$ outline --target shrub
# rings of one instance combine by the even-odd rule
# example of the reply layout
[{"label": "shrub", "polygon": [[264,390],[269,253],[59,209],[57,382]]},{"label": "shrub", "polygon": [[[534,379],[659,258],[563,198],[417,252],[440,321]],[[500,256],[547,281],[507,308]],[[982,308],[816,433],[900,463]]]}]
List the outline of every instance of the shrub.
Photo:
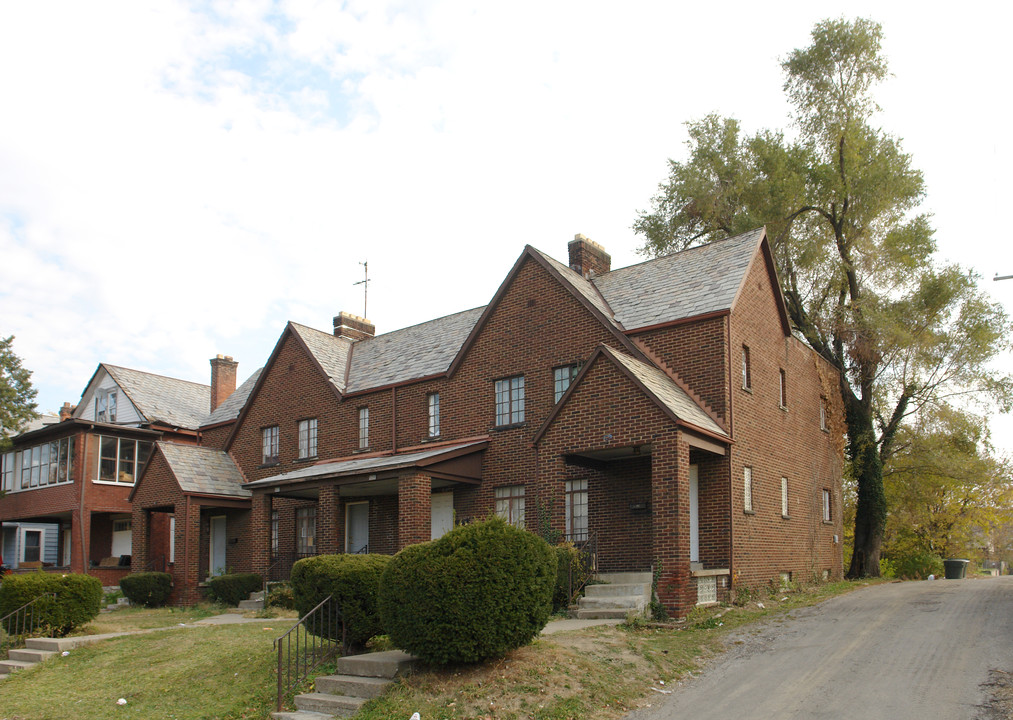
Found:
[{"label": "shrub", "polygon": [[558,612],[568,608],[570,601],[570,574],[572,568],[574,583],[579,583],[588,572],[586,557],[570,543],[566,543],[553,547],[557,560],[557,568],[556,581],[553,594],[552,605],[553,612]]},{"label": "shrub", "polygon": [[233,573],[221,575],[211,578],[208,584],[207,595],[211,601],[220,603],[230,607],[237,607],[241,601],[249,599],[251,593],[262,589],[263,583],[261,576],[255,573]]},{"label": "shrub", "polygon": [[296,608],[292,586],[288,583],[281,583],[273,586],[269,591],[266,600],[266,607],[277,607],[291,610]]},{"label": "shrub", "polygon": [[95,618],[98,614],[103,593],[101,583],[97,578],[80,574],[57,575],[40,571],[34,573],[5,576],[0,587],[0,618],[7,615],[45,594],[55,594],[57,598],[41,600],[34,605],[34,612],[40,626],[48,627],[56,637],[64,635]]},{"label": "shrub", "polygon": [[384,627],[395,645],[431,663],[473,662],[500,655],[530,642],[544,627],[549,618],[559,565],[556,553],[545,541],[530,532],[513,527],[497,517],[458,527],[436,541],[409,546],[395,556],[384,573],[380,586],[380,611]]},{"label": "shrub", "polygon": [[314,608],[329,595],[337,602],[346,633],[345,640],[352,647],[361,648],[372,636],[383,633],[377,608],[377,594],[381,575],[391,560],[391,556],[372,554],[340,554],[315,556],[298,560],[293,567],[290,580],[296,610],[303,616]]},{"label": "shrub", "polygon": [[172,579],[168,573],[156,572],[139,572],[124,576],[120,581],[120,588],[123,593],[132,603],[149,607],[158,607],[164,605],[170,595],[172,587]]},{"label": "shrub", "polygon": [[895,576],[904,579],[925,579],[932,573],[938,577],[944,575],[944,567],[941,557],[925,551],[914,551],[890,558]]}]

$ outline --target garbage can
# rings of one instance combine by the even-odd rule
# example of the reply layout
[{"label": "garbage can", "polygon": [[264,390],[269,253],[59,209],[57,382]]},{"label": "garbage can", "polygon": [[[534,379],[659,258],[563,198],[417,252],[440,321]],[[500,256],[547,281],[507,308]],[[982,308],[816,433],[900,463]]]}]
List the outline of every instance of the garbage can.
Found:
[{"label": "garbage can", "polygon": [[944,559],[945,579],[964,579],[966,574],[966,569],[969,561],[965,559]]}]

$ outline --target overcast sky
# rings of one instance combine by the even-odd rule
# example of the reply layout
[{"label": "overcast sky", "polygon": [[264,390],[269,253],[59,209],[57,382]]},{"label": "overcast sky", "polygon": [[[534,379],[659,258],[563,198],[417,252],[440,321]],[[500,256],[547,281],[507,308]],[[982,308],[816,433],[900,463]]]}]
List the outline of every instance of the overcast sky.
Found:
[{"label": "overcast sky", "polygon": [[[15,335],[15,350],[33,372],[42,411],[77,401],[99,361],[207,383],[214,354],[234,355],[242,380],[265,362],[288,319],[328,331],[338,310],[363,314],[362,262],[369,262],[368,315],[381,333],[487,303],[526,243],[565,261],[567,242],[580,232],[605,246],[617,267],[641,261],[630,225],[666,175],[666,159],[685,157],[685,122],[715,112],[739,118],[746,132],[789,125],[779,59],[809,42],[813,23],[828,17],[868,16],[882,23],[892,76],[878,91],[880,126],[899,137],[925,177],[941,255],[980,272],[985,288],[1013,312],[1013,281],[992,282],[993,274],[1013,274],[1013,250],[1005,216],[1013,191],[1009,104],[1011,2],[938,3],[902,3],[442,2],[194,2],[0,2],[0,336]],[[995,424],[998,445],[1012,445],[1004,426]]]}]

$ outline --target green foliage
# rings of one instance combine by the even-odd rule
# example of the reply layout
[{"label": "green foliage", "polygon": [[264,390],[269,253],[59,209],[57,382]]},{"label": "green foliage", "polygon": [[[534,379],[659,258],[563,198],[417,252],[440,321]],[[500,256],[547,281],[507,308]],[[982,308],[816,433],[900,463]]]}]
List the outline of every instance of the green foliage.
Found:
[{"label": "green foliage", "polygon": [[58,575],[40,571],[32,573],[5,576],[0,587],[0,617],[4,617],[39,597],[48,594],[55,594],[55,599],[47,598],[40,600],[32,607],[39,626],[48,628],[54,636],[62,636],[95,618],[98,614],[103,593],[101,582],[96,578],[87,575],[75,574]]},{"label": "green foliage", "polygon": [[559,612],[567,609],[571,601],[570,593],[571,589],[571,572],[575,585],[584,581],[589,574],[588,559],[574,546],[570,543],[564,543],[553,548],[556,554],[557,562],[556,582],[552,600],[553,612]]},{"label": "green foliage", "polygon": [[911,550],[911,551],[889,558],[891,576],[902,579],[926,579],[930,574],[942,578],[944,569],[942,558],[924,551]]},{"label": "green foliage", "polygon": [[120,588],[123,593],[132,603],[149,607],[159,607],[165,604],[170,595],[172,587],[172,578],[168,573],[158,572],[141,572],[127,575],[120,580]]},{"label": "green foliage", "polygon": [[353,647],[362,647],[370,638],[383,632],[377,605],[377,597],[381,576],[391,560],[390,556],[374,554],[341,554],[315,556],[299,560],[293,567],[290,580],[295,606],[301,617],[305,615],[329,595],[337,602],[345,628],[347,643]]},{"label": "green foliage", "polygon": [[667,620],[669,616],[668,610],[660,600],[657,593],[663,566],[663,562],[659,559],[656,563],[652,576],[652,582],[651,599],[648,608],[648,613],[652,619],[659,622]]},{"label": "green foliage", "polygon": [[380,589],[380,609],[384,627],[395,645],[431,663],[474,662],[497,656],[532,641],[549,619],[559,568],[558,556],[544,540],[495,517],[457,528],[436,541],[410,546],[396,555],[384,573]]},{"label": "green foliage", "polygon": [[641,251],[654,256],[723,238],[765,224],[791,322],[811,346],[840,372],[850,474],[856,484],[854,546],[849,576],[876,575],[888,511],[881,467],[897,449],[896,436],[906,419],[953,393],[977,392],[1008,408],[1013,397],[1013,377],[993,372],[989,361],[1007,347],[1012,328],[1004,311],[978,287],[978,278],[955,266],[935,264],[933,231],[926,215],[916,213],[925,191],[923,179],[897,140],[871,124],[877,108],[870,90],[887,76],[887,63],[881,52],[882,28],[870,19],[820,21],[813,29],[811,46],[791,52],[782,65],[798,137],[790,143],[780,131],[766,130],[744,137],[736,120],[712,116],[689,124],[689,160],[670,161],[669,178],[662,184],[649,212],[640,213],[633,228],[646,239]]},{"label": "green foliage", "polygon": [[38,393],[31,383],[31,372],[23,367],[21,358],[14,353],[13,348],[14,335],[6,338],[0,338],[0,452],[10,451],[11,445],[10,439],[22,431],[28,421],[38,417],[37,406],[34,400]]},{"label": "green foliage", "polygon": [[274,607],[286,609],[295,609],[295,602],[293,590],[290,583],[282,583],[271,586],[265,604],[268,607]]},{"label": "green foliage", "polygon": [[263,584],[261,576],[255,573],[233,573],[221,575],[211,578],[208,584],[207,595],[211,601],[220,603],[230,607],[237,607],[240,601],[249,599],[250,594],[262,588]]}]

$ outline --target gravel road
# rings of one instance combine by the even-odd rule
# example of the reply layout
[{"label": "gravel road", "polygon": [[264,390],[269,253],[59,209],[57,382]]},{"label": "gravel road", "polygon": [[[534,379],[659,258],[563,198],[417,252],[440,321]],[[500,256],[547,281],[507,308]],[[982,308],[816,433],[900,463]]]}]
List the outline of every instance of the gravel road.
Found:
[{"label": "gravel road", "polygon": [[[751,629],[730,639],[730,650],[707,666],[701,674],[682,683],[673,694],[629,716],[627,720],[718,720],[760,718],[849,718],[903,720],[977,720],[1011,717],[997,692],[1008,700],[1013,690],[1008,686],[1013,668],[1013,577],[892,583],[865,588]],[[1004,679],[1008,687],[996,689],[996,679]]]}]

